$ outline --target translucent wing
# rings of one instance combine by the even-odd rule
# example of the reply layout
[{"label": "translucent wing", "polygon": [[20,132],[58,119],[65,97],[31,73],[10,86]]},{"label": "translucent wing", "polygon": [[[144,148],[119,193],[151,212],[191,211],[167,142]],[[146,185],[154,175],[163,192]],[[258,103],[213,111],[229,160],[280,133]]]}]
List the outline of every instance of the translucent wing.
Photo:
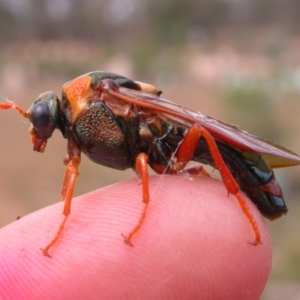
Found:
[{"label": "translucent wing", "polygon": [[300,164],[300,157],[291,151],[281,146],[262,139],[252,135],[236,126],[226,123],[198,112],[193,111],[156,95],[117,86],[113,81],[108,79],[101,82],[103,94],[107,101],[111,98],[117,98],[126,102],[133,104],[142,109],[146,109],[156,113],[163,119],[171,124],[188,127],[195,123],[198,123],[208,130],[215,139],[225,143],[230,146],[243,151],[258,153],[262,155],[267,164],[274,168],[292,166]]}]

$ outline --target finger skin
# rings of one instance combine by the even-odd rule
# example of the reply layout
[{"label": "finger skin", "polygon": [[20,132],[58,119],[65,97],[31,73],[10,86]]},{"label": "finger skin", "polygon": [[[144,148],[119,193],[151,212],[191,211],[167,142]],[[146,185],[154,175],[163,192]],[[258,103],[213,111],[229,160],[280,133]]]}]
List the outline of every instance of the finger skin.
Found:
[{"label": "finger skin", "polygon": [[151,200],[143,228],[132,239],[133,247],[124,244],[121,233],[127,234],[137,222],[142,209],[141,196],[141,187],[137,179],[117,184],[76,198],[72,202],[72,212],[61,237],[55,246],[50,250],[51,258],[42,255],[40,248],[46,245],[55,234],[62,219],[63,202],[41,210],[14,222],[0,231],[0,299],[173,299],[258,299],[266,283],[271,267],[271,244],[264,220],[252,203],[246,198],[259,226],[262,237],[262,244],[257,246],[250,245],[254,238],[252,229],[242,212],[234,196],[228,195],[222,182],[201,176],[188,179],[178,176],[157,176],[150,178],[150,190]]}]

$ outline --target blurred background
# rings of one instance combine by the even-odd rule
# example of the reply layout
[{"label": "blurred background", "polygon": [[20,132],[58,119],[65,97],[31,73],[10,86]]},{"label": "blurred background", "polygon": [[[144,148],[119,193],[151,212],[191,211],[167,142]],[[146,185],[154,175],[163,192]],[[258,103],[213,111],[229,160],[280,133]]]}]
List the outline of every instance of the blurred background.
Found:
[{"label": "blurred background", "polygon": [[[104,70],[119,73],[136,80],[152,83],[162,90],[166,98],[227,122],[240,125],[249,132],[282,145],[300,154],[300,26],[299,22],[300,2],[296,0],[165,0],[126,0],[71,0],[0,0],[0,102],[11,99],[27,109],[40,93],[51,89],[60,96],[62,85],[67,81],[89,71]],[[0,227],[13,222],[18,215],[22,216],[60,200],[60,189],[64,171],[62,160],[66,153],[66,142],[58,131],[50,140],[44,155],[33,152],[28,130],[28,124],[14,111],[2,111],[0,115],[1,154],[0,159]],[[299,237],[300,219],[300,167],[275,171],[284,192],[290,215],[275,222],[267,222],[270,229],[274,247],[273,269],[262,299],[300,299],[300,241]],[[77,195],[135,176],[131,170],[123,172],[113,170],[94,164],[83,157],[76,191]]]}]

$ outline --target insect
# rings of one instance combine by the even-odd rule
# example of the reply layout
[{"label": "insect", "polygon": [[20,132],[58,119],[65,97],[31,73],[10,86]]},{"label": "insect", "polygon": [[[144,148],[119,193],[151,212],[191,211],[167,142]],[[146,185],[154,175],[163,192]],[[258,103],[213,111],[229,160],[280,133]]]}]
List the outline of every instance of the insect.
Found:
[{"label": "insect", "polygon": [[193,111],[164,99],[160,96],[161,92],[151,85],[135,81],[113,73],[96,71],[88,73],[68,82],[63,87],[61,100],[52,92],[42,93],[26,112],[14,102],[8,100],[0,105],[0,109],[14,109],[31,122],[30,131],[34,151],[44,152],[48,140],[55,129],[59,129],[67,142],[68,155],[65,160],[66,168],[62,186],[62,195],[64,202],[64,219],[54,238],[43,250],[43,254],[47,255],[58,239],[70,214],[71,203],[82,152],[94,162],[112,168],[122,170],[132,167],[140,178],[142,185],[142,196],[144,207],[137,225],[125,236],[125,242],[130,244],[133,236],[139,231],[145,218],[150,199],[148,183],[148,163],[155,172],[173,174],[183,171],[190,173],[202,173],[201,167],[187,168],[187,163],[192,160],[201,163],[208,164],[218,169],[228,192],[235,196],[254,233],[254,245],[260,244],[261,240],[259,228],[245,201],[242,191],[253,201],[264,216],[272,220],[279,217],[287,212],[281,189],[275,178],[272,168],[300,165],[300,157],[286,149],[249,134],[235,126],[227,124],[198,112]]}]

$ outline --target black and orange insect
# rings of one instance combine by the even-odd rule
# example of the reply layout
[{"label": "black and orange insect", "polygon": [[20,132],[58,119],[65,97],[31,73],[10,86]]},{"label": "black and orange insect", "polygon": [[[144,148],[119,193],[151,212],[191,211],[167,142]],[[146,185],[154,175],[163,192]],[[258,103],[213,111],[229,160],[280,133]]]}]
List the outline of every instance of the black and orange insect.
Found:
[{"label": "black and orange insect", "polygon": [[148,173],[148,163],[155,172],[173,174],[185,170],[190,173],[201,173],[201,167],[185,168],[190,160],[210,165],[218,169],[228,192],[236,197],[253,230],[255,238],[254,244],[260,244],[261,240],[259,228],[245,201],[242,191],[253,201],[264,216],[272,220],[279,217],[287,212],[281,189],[275,178],[272,168],[300,165],[300,157],[289,150],[249,134],[236,127],[173,103],[160,97],[161,92],[151,85],[131,80],[125,77],[108,72],[96,71],[81,76],[67,83],[63,87],[61,100],[52,92],[42,93],[26,112],[15,103],[8,100],[0,105],[0,109],[15,109],[31,122],[30,132],[34,151],[44,152],[48,140],[55,129],[59,129],[68,141],[68,155],[65,161],[66,169],[62,187],[62,195],[65,202],[63,213],[65,217],[55,237],[43,250],[44,255],[54,246],[62,231],[70,213],[71,203],[82,152],[93,161],[102,165],[121,170],[132,167],[141,179],[144,208],[137,224],[125,238],[125,242],[130,243],[132,238],[139,230],[145,218],[149,202]]}]

